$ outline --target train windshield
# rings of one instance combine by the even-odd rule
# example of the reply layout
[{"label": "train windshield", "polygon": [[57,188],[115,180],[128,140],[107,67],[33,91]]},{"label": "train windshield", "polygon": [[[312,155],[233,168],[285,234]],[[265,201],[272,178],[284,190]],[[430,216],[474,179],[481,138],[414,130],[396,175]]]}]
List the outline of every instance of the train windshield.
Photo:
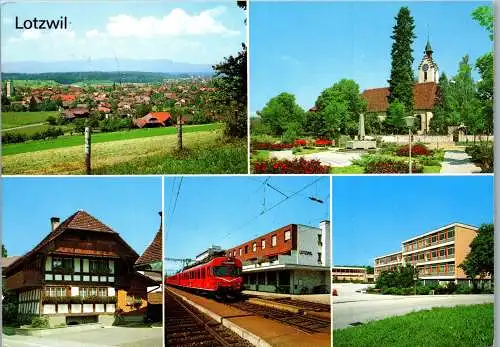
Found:
[{"label": "train windshield", "polygon": [[214,274],[215,276],[230,277],[236,277],[241,276],[241,269],[234,266],[225,265],[223,266],[216,266],[213,268]]}]

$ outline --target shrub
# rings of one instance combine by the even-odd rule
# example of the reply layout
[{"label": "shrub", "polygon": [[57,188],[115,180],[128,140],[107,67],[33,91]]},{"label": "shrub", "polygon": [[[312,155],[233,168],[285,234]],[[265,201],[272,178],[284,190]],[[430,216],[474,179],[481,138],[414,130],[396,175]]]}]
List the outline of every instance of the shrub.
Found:
[{"label": "shrub", "polygon": [[48,116],[46,120],[49,125],[57,125],[57,118],[53,116]]},{"label": "shrub", "polygon": [[437,289],[434,289],[434,293],[437,294],[446,294],[448,293],[447,288],[447,287],[439,285],[439,286],[435,288]]},{"label": "shrub", "polygon": [[34,328],[49,328],[49,320],[47,316],[34,316],[32,319],[31,323],[31,327]]},{"label": "shrub", "polygon": [[[417,143],[412,145],[412,147],[411,152],[412,156],[427,156],[431,155],[431,154],[430,150],[423,144]],[[409,145],[405,145],[403,146],[397,150],[397,155],[401,156],[405,156],[408,157],[409,153]]]},{"label": "shrub", "polygon": [[[358,165],[364,167],[365,173],[378,174],[401,174],[408,173],[409,165],[407,159],[388,155],[365,155],[358,160],[354,160],[352,164]],[[412,173],[419,173],[423,172],[423,166],[416,160],[412,160]]]},{"label": "shrub", "polygon": [[493,144],[489,142],[480,142],[480,143],[469,146],[465,149],[466,153],[471,156],[471,160],[481,168],[481,172],[487,173],[489,172],[493,172],[494,158],[493,148]]},{"label": "shrub", "polygon": [[251,144],[252,149],[257,150],[268,150],[277,151],[289,149],[293,148],[293,144],[281,143],[263,143],[255,142]]},{"label": "shrub", "polygon": [[456,290],[456,294],[471,294],[472,292],[472,288],[466,285],[459,285]]},{"label": "shrub", "polygon": [[457,286],[455,282],[452,281],[447,284],[447,292],[448,294],[452,294],[456,292],[457,288]]},{"label": "shrub", "polygon": [[429,286],[417,286],[416,291],[418,295],[428,295],[430,293],[431,289]]},{"label": "shrub", "polygon": [[291,160],[278,160],[274,159],[269,161],[265,161],[259,162],[254,163],[254,173],[259,174],[264,174],[268,173],[275,174],[325,174],[329,172],[329,166],[321,165],[321,162],[317,160],[307,160],[303,158],[298,158]]},{"label": "shrub", "polygon": [[304,139],[297,139],[294,141],[294,145],[297,146],[305,146],[307,145],[307,141]]},{"label": "shrub", "polygon": [[1,137],[4,144],[13,143],[20,143],[24,142],[28,140],[28,136],[26,134],[14,132],[4,132]]}]

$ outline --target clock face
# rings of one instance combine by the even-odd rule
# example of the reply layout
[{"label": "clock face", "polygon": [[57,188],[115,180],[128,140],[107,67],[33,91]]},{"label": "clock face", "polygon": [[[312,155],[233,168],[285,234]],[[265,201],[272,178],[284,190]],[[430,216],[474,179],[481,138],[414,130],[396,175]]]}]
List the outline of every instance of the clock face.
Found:
[{"label": "clock face", "polygon": [[424,64],[423,67],[423,71],[427,71],[429,67],[428,64]]}]

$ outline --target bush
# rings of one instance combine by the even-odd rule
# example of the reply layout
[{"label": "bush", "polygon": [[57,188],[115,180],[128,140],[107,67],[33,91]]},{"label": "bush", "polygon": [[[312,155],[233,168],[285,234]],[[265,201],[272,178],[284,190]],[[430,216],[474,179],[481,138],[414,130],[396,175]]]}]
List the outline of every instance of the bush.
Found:
[{"label": "bush", "polygon": [[316,139],[314,143],[315,146],[323,146],[325,147],[330,146],[334,144],[334,141],[329,140],[325,139]]},{"label": "bush", "polygon": [[416,291],[417,294],[420,295],[428,295],[430,293],[431,289],[429,286],[417,286]]},{"label": "bush", "polygon": [[472,162],[476,164],[481,168],[481,172],[486,173],[494,172],[493,171],[494,160],[493,145],[491,142],[482,142],[469,146],[465,148],[466,153],[470,155]]},{"label": "bush", "polygon": [[456,289],[456,294],[471,294],[473,289],[470,287],[466,285],[458,285]]},{"label": "bush", "polygon": [[304,139],[297,139],[294,141],[294,145],[297,146],[305,146],[307,145],[307,141]]},{"label": "bush", "polygon": [[[412,156],[427,156],[431,155],[431,151],[423,144],[417,143],[412,145],[412,147],[411,152]],[[397,150],[397,155],[399,156],[403,156],[408,157],[409,155],[409,147],[408,145],[404,145]]]},{"label": "bush", "polygon": [[[364,155],[359,159],[353,161],[353,164],[361,166],[364,168],[365,173],[378,174],[403,174],[408,173],[409,167],[408,160],[404,158],[387,155]],[[423,166],[416,160],[412,160],[412,173],[423,173]]]},{"label": "bush", "polygon": [[350,137],[347,135],[339,135],[336,139],[335,143],[337,143],[338,147],[343,148],[345,148],[347,144],[348,141],[350,141]]},{"label": "bush", "polygon": [[448,294],[452,294],[456,292],[457,288],[457,286],[455,282],[452,281],[447,284],[447,292]]},{"label": "bush", "polygon": [[32,319],[31,323],[31,327],[34,328],[49,328],[49,320],[47,316],[34,316]]},{"label": "bush", "polygon": [[254,163],[254,173],[259,174],[264,174],[268,173],[273,174],[325,174],[329,172],[329,166],[321,165],[321,162],[317,160],[307,160],[303,158],[298,158],[291,160],[278,160],[274,159],[269,161],[265,161],[259,162]]},{"label": "bush", "polygon": [[4,132],[1,137],[4,144],[13,143],[20,143],[24,142],[28,140],[28,136],[26,134],[14,132]]},{"label": "bush", "polygon": [[57,125],[57,118],[53,116],[48,116],[46,120],[49,125]]},{"label": "bush", "polygon": [[295,146],[293,144],[283,143],[263,143],[255,142],[251,144],[252,149],[255,150],[268,150],[277,151],[291,149]]}]

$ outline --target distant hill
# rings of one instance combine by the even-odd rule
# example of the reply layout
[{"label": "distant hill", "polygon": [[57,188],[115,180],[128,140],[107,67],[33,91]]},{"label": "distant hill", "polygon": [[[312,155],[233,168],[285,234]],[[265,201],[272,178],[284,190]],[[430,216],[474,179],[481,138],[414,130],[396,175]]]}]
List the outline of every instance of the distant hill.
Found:
[{"label": "distant hill", "polygon": [[127,71],[157,72],[160,73],[208,73],[212,72],[212,66],[208,64],[193,64],[178,62],[166,59],[142,60],[125,59],[121,60],[115,59],[99,59],[95,60],[78,60],[66,61],[44,62],[29,61],[19,62],[2,62],[2,73],[36,73],[59,72],[88,72],[97,71],[104,72]]},{"label": "distant hill", "polygon": [[209,72],[169,73],[130,71],[119,71],[111,72],[92,71],[88,72],[60,72],[36,73],[1,73],[2,81],[11,80],[34,81],[54,81],[61,84],[87,83],[92,84],[107,84],[115,82],[118,83],[150,83],[161,82],[167,79],[173,79],[188,78],[194,76],[210,77],[213,73]]}]

